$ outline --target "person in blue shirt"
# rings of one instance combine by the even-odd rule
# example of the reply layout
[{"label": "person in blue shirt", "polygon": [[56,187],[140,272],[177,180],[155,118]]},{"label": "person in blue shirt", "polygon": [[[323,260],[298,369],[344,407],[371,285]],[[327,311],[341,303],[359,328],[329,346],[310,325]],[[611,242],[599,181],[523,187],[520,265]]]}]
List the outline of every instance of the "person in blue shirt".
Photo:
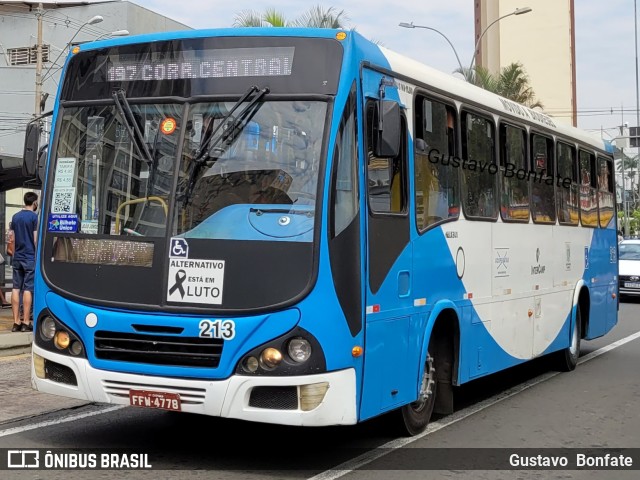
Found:
[{"label": "person in blue shirt", "polygon": [[[15,241],[15,246],[12,265],[13,269],[13,282],[11,299],[14,324],[12,328],[13,332],[21,331],[23,332],[32,331],[33,327],[30,321],[33,296],[35,260],[35,248],[37,240],[37,229],[38,217],[36,213],[38,205],[38,195],[32,191],[24,194],[24,207],[12,217],[10,228]],[[23,316],[22,323],[20,319],[20,294],[22,290]]]}]

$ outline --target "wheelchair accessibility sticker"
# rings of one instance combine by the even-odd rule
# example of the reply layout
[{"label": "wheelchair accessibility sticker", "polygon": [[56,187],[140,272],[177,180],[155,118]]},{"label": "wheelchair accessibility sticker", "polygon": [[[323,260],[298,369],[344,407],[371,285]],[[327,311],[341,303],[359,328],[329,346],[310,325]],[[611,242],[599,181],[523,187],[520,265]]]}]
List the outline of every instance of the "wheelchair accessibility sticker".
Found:
[{"label": "wheelchair accessibility sticker", "polygon": [[188,258],[188,242],[183,238],[175,237],[171,239],[171,244],[169,258]]},{"label": "wheelchair accessibility sticker", "polygon": [[174,302],[222,305],[223,284],[225,264],[225,260],[191,259],[170,258],[167,301]]}]

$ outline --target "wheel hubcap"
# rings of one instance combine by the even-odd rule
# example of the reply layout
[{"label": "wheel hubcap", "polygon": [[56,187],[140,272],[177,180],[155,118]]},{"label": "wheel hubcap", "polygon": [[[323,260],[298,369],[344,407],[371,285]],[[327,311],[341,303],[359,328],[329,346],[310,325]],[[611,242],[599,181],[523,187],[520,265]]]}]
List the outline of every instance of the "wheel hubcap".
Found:
[{"label": "wheel hubcap", "polygon": [[435,370],[433,356],[432,358],[429,354],[427,360],[425,367],[425,371],[423,375],[421,387],[418,400],[411,404],[412,409],[417,412],[421,411],[427,404],[433,392],[433,386],[435,383]]}]

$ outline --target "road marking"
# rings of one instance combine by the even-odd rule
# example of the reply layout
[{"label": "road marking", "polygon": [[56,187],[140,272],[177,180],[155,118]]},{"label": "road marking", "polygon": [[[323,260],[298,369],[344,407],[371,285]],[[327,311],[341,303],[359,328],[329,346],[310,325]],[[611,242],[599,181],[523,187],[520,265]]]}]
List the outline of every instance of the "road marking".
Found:
[{"label": "road marking", "polygon": [[120,405],[105,408],[97,411],[74,415],[70,415],[65,417],[60,418],[18,427],[11,428],[4,430],[0,430],[0,437],[11,435],[28,431],[52,425],[56,425],[73,421],[118,410],[123,408],[126,406]]},{"label": "road marking", "polygon": [[[405,446],[462,420],[500,402],[518,394],[525,390],[550,379],[563,372],[548,372],[478,403],[454,413],[438,421],[430,422],[424,433],[408,438],[402,438],[390,441],[372,450],[340,464],[333,469],[325,471],[308,479],[309,480],[334,480],[347,474],[390,453],[394,450]],[[640,331],[608,345],[579,358],[578,364],[584,363],[640,337]]]}]

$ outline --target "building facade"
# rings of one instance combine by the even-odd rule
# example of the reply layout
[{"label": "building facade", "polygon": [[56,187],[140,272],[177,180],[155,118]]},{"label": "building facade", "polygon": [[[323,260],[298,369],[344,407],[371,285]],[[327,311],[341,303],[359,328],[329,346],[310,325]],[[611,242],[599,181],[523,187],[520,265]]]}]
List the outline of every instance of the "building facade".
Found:
[{"label": "building facade", "polygon": [[[523,65],[537,98],[543,105],[544,111],[559,121],[577,126],[574,0],[535,0],[528,3],[521,0],[474,0],[475,12],[475,42],[488,27],[476,52],[476,65],[480,65],[495,73],[511,63],[519,62]],[[497,19],[526,6],[532,7],[532,11],[526,14],[509,16],[493,24]]]},{"label": "building facade", "polygon": [[[62,68],[71,45],[126,33],[130,35],[163,31],[186,30],[190,27],[128,1],[114,0],[89,2],[85,1],[57,1],[53,2],[21,1],[0,1],[0,227],[0,243],[4,256],[6,234],[12,215],[22,207],[24,194],[29,188],[23,188],[22,159],[26,124],[38,113],[51,110],[58,89]],[[41,97],[36,104],[36,74],[38,37],[42,39]],[[4,277],[4,269],[0,269],[0,287],[6,287],[7,282]],[[88,23],[97,16],[102,17],[100,21]]]}]

